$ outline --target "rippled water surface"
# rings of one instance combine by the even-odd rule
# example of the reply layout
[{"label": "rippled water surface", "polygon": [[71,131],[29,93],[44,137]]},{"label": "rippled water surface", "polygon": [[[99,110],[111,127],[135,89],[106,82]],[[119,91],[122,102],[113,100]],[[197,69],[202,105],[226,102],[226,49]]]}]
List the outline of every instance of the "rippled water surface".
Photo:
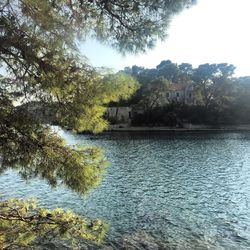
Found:
[{"label": "rippled water surface", "polygon": [[70,208],[75,211],[93,218],[97,217],[102,218],[108,222],[110,227],[107,239],[112,240],[117,239],[126,233],[145,232],[161,240],[167,241],[178,249],[250,249],[250,133],[174,134],[170,135],[162,133],[142,134],[115,133],[96,136],[86,135],[74,135],[67,132],[59,132],[71,143],[98,145],[104,149],[110,164],[100,186],[91,192],[87,197],[83,198],[62,187],[55,189],[50,189],[45,182],[38,180],[32,181],[26,184],[14,173],[9,171],[0,176],[0,191],[4,198],[13,197],[36,197],[41,205]]}]

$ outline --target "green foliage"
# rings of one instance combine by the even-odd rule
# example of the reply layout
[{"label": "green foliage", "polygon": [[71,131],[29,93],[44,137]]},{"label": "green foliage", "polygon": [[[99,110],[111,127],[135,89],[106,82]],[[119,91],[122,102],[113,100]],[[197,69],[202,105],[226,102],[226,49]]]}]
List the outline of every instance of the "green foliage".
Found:
[{"label": "green foliage", "polygon": [[[84,38],[90,35],[91,36],[98,39],[102,42],[110,44],[115,47],[124,52],[130,51],[132,52],[143,51],[147,48],[151,48],[155,43],[158,38],[163,39],[166,35],[166,29],[173,15],[190,6],[195,3],[195,0],[183,0],[167,1],[157,0],[152,2],[148,0],[138,1],[119,0],[115,1],[105,0],[88,1],[74,0],[57,0],[53,1],[25,0],[20,1],[11,5],[12,10],[16,13],[9,12],[9,1],[4,0],[2,4],[4,13],[12,15],[3,17],[2,22],[9,27],[10,32],[15,33],[13,27],[19,24],[24,32],[34,27],[40,38],[43,36],[43,41],[49,39],[56,49],[62,45],[72,47],[75,38],[74,34]],[[17,13],[23,16],[22,20],[16,20]],[[34,45],[40,45],[35,36],[31,36],[35,41]],[[28,39],[25,35],[24,39]]]},{"label": "green foliage", "polygon": [[52,89],[58,99],[60,100],[58,104],[55,104],[58,124],[65,126],[79,132],[86,130],[96,133],[100,132],[105,128],[107,124],[103,117],[103,115],[106,110],[105,104],[106,105],[110,102],[115,102],[120,100],[127,99],[130,95],[134,93],[138,86],[137,82],[130,76],[120,73],[91,76],[88,86],[81,84],[82,80],[84,84],[84,79],[87,75],[82,72],[81,78],[76,80],[74,86],[72,81],[66,86],[61,88],[57,87]]},{"label": "green foliage", "polygon": [[[184,83],[191,82],[194,70],[191,64],[185,63],[180,64],[180,65],[173,63],[169,60],[164,60],[158,65],[154,69],[149,69],[141,67],[135,65],[131,67],[126,67],[124,70],[125,73],[130,75],[134,77],[139,83],[140,87],[132,97],[127,103],[127,105],[134,104],[138,104],[142,105],[145,109],[149,109],[161,105],[162,105],[166,102],[164,101],[167,89],[173,84],[178,83]],[[165,82],[165,84],[162,83]]]},{"label": "green foliage", "polygon": [[24,117],[23,114],[10,105],[4,106],[5,103],[1,103],[0,113],[2,117],[0,131],[0,148],[2,160],[0,168],[1,172],[10,167],[19,171],[22,177],[26,179],[38,176],[48,181],[48,183],[54,186],[59,182],[64,184],[73,190],[83,194],[90,188],[94,186],[98,183],[106,165],[106,162],[100,150],[96,148],[83,148],[66,146],[65,142],[48,128],[42,125],[34,124],[32,118],[28,116]]},{"label": "green foliage", "polygon": [[90,221],[70,211],[66,211],[58,208],[53,210],[49,210],[44,208],[39,208],[34,200],[21,201],[23,200],[10,199],[12,200],[0,202],[0,241],[1,249],[27,249],[32,248],[31,245],[38,244],[40,242],[52,240],[59,238],[72,245],[72,246],[76,246],[80,239],[90,240],[99,245],[105,234],[107,226],[102,221],[98,220]]},{"label": "green foliage", "polygon": [[155,67],[157,68],[149,69],[145,68],[134,65],[131,68],[127,67],[124,70],[124,72],[133,76],[138,80],[141,85],[146,84],[154,79],[159,77],[163,77],[169,81],[173,83],[184,83],[191,80],[193,73],[194,70],[191,64],[185,63],[183,63],[179,65],[170,61],[171,60],[165,60],[160,63],[160,64]]},{"label": "green foliage", "polygon": [[179,69],[177,65],[177,64],[172,63],[170,60],[166,60],[168,61],[163,61],[156,67],[159,75],[163,76],[169,80],[173,82],[176,82],[177,79],[179,74]]},{"label": "green foliage", "polygon": [[145,110],[148,110],[156,107],[160,105],[162,105],[162,99],[166,98],[165,97],[165,94],[170,84],[170,82],[166,79],[163,77],[160,77],[156,78],[147,84],[144,84],[142,87],[142,94],[141,99],[139,104],[142,105]]},{"label": "green foliage", "polygon": [[[57,135],[52,132],[48,126],[44,125],[38,115],[34,114],[38,109],[48,113],[50,120],[62,126],[78,132],[89,131],[97,133],[103,130],[108,123],[102,118],[106,108],[110,102],[117,102],[127,98],[138,88],[138,84],[131,76],[121,73],[113,74],[99,71],[87,64],[80,54],[77,48],[77,38],[82,39],[93,37],[116,48],[123,52],[140,52],[152,47],[158,38],[163,39],[166,35],[166,28],[172,16],[195,2],[188,0],[165,1],[159,0],[128,1],[120,0],[116,1],[102,0],[91,1],[73,0],[18,0],[14,1],[2,0],[0,4],[0,65],[7,73],[0,77],[0,154],[1,160],[0,171],[2,172],[9,168],[16,169],[24,179],[36,177],[43,178],[52,186],[62,183],[72,190],[82,194],[98,184],[107,162],[99,149],[87,147],[82,148],[69,146]],[[80,237],[98,242],[103,236],[102,224],[98,221],[89,231],[85,221],[73,214],[57,210],[49,212],[28,206],[25,202],[17,201],[1,202],[0,218],[1,222],[0,236],[2,244],[17,244],[24,246],[44,235],[63,236],[66,232],[72,239]]]},{"label": "green foliage", "polygon": [[7,74],[0,77],[0,150],[2,161],[0,168],[1,172],[11,167],[17,170],[24,178],[41,177],[48,181],[51,185],[62,183],[77,192],[84,193],[99,182],[102,173],[105,168],[106,162],[100,150],[96,148],[81,148],[67,146],[61,138],[51,132],[48,126],[40,124],[40,120],[30,112],[29,107],[36,103],[45,109],[50,110],[51,119],[60,125],[78,132],[89,131],[96,133],[102,131],[107,124],[103,117],[107,104],[112,101],[117,101],[128,98],[136,89],[138,85],[133,78],[121,73],[114,74],[98,71],[81,60],[75,42],[75,37],[78,32],[82,35],[86,34],[92,30],[93,21],[97,26],[99,10],[106,7],[97,2],[95,4],[89,3],[82,4],[81,1],[48,1],[24,0],[22,1],[5,1],[0,5],[1,11],[0,24],[1,28],[0,61],[5,67]]},{"label": "green foliage", "polygon": [[[234,65],[225,63],[217,64],[206,64],[200,65],[194,69],[191,64],[183,63],[179,65],[171,62],[170,60],[163,60],[156,68],[148,69],[139,66],[127,67],[123,71],[135,77],[141,85],[135,94],[127,103],[127,105],[134,105],[143,107],[145,113],[136,115],[132,119],[132,125],[144,125],[155,126],[160,125],[181,126],[181,123],[212,124],[212,125],[227,124],[245,124],[250,122],[249,116],[250,110],[250,104],[249,100],[250,90],[250,77],[245,77],[235,78],[233,76],[235,68]],[[173,87],[177,83],[186,84],[184,83],[192,84],[194,91],[192,94],[194,98],[193,104],[186,105],[183,103],[179,103],[173,99],[171,104],[163,101],[170,85]],[[159,86],[159,79],[168,79],[168,85]]]},{"label": "green foliage", "polygon": [[233,65],[224,63],[222,64],[206,64],[200,65],[196,70],[195,68],[193,76],[194,84],[197,93],[201,93],[202,97],[201,104],[203,104],[207,107],[216,101],[220,102],[217,104],[220,105],[222,101],[224,92],[228,97],[230,90],[230,85],[232,85],[232,76],[234,72],[235,68]]}]

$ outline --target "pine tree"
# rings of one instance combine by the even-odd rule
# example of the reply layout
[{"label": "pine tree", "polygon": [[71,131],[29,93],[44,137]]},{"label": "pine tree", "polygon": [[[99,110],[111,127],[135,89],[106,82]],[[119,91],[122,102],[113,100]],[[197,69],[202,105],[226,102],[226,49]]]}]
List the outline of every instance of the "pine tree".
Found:
[{"label": "pine tree", "polygon": [[[0,77],[0,151],[1,159],[0,172],[10,168],[18,171],[21,176],[26,179],[37,177],[45,179],[50,185],[55,186],[60,183],[81,194],[85,193],[91,188],[98,184],[106,165],[106,161],[100,149],[91,147],[83,148],[69,146],[56,134],[36,116],[29,110],[37,103],[41,109],[49,112],[50,120],[59,125],[78,132],[89,131],[96,133],[102,131],[108,123],[102,118],[108,103],[128,98],[137,88],[137,83],[133,78],[120,73],[112,74],[100,71],[92,67],[81,57],[77,47],[78,39],[85,39],[91,37],[116,48],[123,53],[144,51],[154,45],[157,39],[163,39],[166,35],[166,28],[172,16],[195,2],[188,0],[159,0],[153,1],[97,0],[2,0],[0,4],[0,65],[4,72]],[[81,238],[100,242],[104,235],[105,225],[100,220],[89,222],[85,219],[73,213],[58,209],[51,211],[39,208],[32,202],[28,201],[9,200],[0,202],[0,244],[4,249],[11,248],[27,248],[33,242],[46,237],[62,237],[69,240],[74,244]]]}]

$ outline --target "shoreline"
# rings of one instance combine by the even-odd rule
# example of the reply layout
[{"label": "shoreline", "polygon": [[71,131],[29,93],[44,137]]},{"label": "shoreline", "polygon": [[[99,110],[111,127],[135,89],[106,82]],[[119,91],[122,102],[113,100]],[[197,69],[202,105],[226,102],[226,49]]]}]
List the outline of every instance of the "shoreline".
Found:
[{"label": "shoreline", "polygon": [[103,133],[108,132],[168,132],[172,133],[181,132],[250,132],[250,125],[241,125],[237,126],[223,126],[219,127],[199,126],[195,126],[187,128],[187,127],[182,128],[168,127],[149,127],[145,126],[141,127],[115,126],[111,126],[103,131]]}]

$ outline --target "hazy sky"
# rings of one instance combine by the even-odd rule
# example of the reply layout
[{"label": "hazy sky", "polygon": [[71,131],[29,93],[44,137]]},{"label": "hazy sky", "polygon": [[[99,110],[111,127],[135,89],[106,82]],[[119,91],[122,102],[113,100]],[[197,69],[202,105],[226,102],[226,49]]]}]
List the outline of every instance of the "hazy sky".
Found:
[{"label": "hazy sky", "polygon": [[225,62],[234,64],[237,68],[235,74],[239,76],[250,75],[250,0],[198,0],[197,5],[184,11],[179,15],[174,17],[168,32],[169,35],[164,42],[158,42],[157,46],[152,50],[144,54],[136,55],[127,55],[124,57],[114,50],[99,44],[93,41],[89,41],[81,46],[81,50],[89,59],[92,65],[100,67],[104,66],[116,69],[122,69],[126,66],[137,65],[152,68],[159,64],[161,61],[169,59],[174,62],[179,63],[185,62],[190,63],[194,66],[204,63],[220,63]]}]

